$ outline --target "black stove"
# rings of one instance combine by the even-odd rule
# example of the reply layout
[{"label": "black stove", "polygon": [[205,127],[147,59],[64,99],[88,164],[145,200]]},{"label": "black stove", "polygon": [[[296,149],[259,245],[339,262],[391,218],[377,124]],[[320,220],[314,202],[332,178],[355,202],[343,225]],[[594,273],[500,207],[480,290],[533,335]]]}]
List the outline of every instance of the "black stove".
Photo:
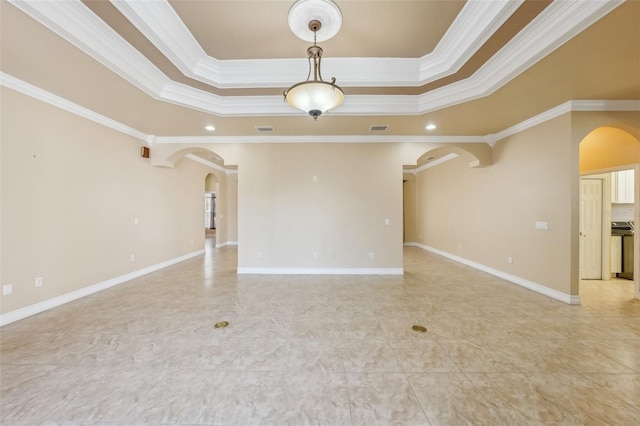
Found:
[{"label": "black stove", "polygon": [[634,231],[634,224],[631,220],[630,222],[611,222],[611,235],[633,235]]}]

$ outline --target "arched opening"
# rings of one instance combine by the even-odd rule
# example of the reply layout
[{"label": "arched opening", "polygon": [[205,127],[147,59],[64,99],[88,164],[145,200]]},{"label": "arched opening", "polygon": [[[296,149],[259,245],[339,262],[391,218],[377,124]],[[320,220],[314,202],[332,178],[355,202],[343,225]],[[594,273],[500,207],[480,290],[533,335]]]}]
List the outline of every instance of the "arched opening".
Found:
[{"label": "arched opening", "polygon": [[579,148],[580,174],[579,242],[579,291],[582,296],[589,294],[604,294],[608,291],[622,293],[627,298],[640,298],[640,271],[638,271],[638,235],[635,231],[638,216],[640,201],[637,196],[638,174],[640,167],[640,141],[626,131],[615,127],[605,126],[594,129],[581,140]]},{"label": "arched opening", "polygon": [[[197,213],[200,215],[205,214],[204,231],[208,237],[208,242],[217,248],[229,245],[237,246],[237,176],[238,170],[237,166],[228,165],[220,154],[205,146],[193,146],[176,150],[167,149],[158,156],[156,166],[165,167],[173,167],[179,162],[185,159],[199,163],[207,167],[207,171],[202,175],[203,207],[203,211]],[[208,207],[213,207],[211,198],[208,202],[206,197],[213,197],[209,194],[215,194],[215,212],[208,211]],[[213,214],[213,218],[207,221],[206,217]],[[212,238],[215,233],[215,242]]]},{"label": "arched opening", "polygon": [[[461,159],[470,167],[482,167],[490,164],[490,148],[486,146],[487,152],[479,150],[473,152],[454,145],[446,145],[444,146],[434,146],[413,151],[415,165],[405,165],[403,169],[403,243],[409,245],[419,245],[424,242],[426,238],[420,225],[421,205],[421,188],[419,176],[421,172],[452,160]],[[471,148],[485,148],[472,146]]]},{"label": "arched opening", "polygon": [[204,195],[204,229],[206,238],[213,238],[215,243],[217,220],[217,208],[216,198],[219,191],[219,184],[218,179],[214,173],[210,173],[205,176],[205,181],[204,186],[205,190]]}]

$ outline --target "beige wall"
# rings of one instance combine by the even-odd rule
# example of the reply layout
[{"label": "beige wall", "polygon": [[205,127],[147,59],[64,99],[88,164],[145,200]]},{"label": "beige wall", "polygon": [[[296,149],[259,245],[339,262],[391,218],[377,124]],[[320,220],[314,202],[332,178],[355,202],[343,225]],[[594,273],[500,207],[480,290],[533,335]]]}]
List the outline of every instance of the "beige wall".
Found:
[{"label": "beige wall", "polygon": [[404,207],[403,211],[404,227],[404,242],[414,242],[418,241],[416,230],[416,176],[412,173],[405,173],[403,176],[404,181],[403,192],[403,203]]},{"label": "beige wall", "polygon": [[[238,214],[239,268],[402,268],[402,161],[393,144],[248,144],[243,146],[239,161],[238,188]],[[374,259],[369,258],[369,252],[374,253]],[[389,219],[389,225],[384,224],[384,219]]]},{"label": "beige wall", "polygon": [[[578,266],[579,246],[578,242],[580,143],[591,131],[602,126],[614,126],[637,138],[640,131],[640,112],[574,112],[544,123],[499,141],[495,146],[493,156],[494,165],[486,168],[470,169],[466,160],[459,158],[419,173],[416,180],[416,210],[415,241],[422,244],[570,295],[577,295],[579,291]],[[549,231],[535,230],[535,221],[549,221]],[[513,258],[512,265],[507,262],[508,256]]]},{"label": "beige wall", "polygon": [[[571,192],[572,168],[567,166],[571,161],[571,118],[568,114],[499,141],[494,148],[492,167],[472,169],[464,159],[457,158],[417,174],[416,194],[418,242],[434,248],[571,295],[571,254],[570,215],[572,199]],[[535,221],[549,221],[549,230],[545,231],[535,229]],[[513,257],[513,264],[508,263],[508,257]]]},{"label": "beige wall", "polygon": [[210,173],[206,176],[205,181],[205,191],[208,193],[214,192],[213,193],[219,192],[218,183],[218,178],[217,178],[215,173]]},{"label": "beige wall", "polygon": [[226,218],[227,231],[226,242],[234,244],[238,242],[238,177],[237,173],[230,173],[227,177],[227,181]]},{"label": "beige wall", "polygon": [[[2,88],[1,164],[2,206],[1,228],[2,236],[1,283],[13,285],[13,294],[1,298],[1,313],[6,313],[203,249],[202,221],[204,182],[208,169],[192,161],[182,161],[173,169],[152,167],[139,153],[139,141],[108,128],[7,89]],[[44,276],[44,286],[34,288],[34,278]],[[135,261],[129,259],[134,253]]]}]

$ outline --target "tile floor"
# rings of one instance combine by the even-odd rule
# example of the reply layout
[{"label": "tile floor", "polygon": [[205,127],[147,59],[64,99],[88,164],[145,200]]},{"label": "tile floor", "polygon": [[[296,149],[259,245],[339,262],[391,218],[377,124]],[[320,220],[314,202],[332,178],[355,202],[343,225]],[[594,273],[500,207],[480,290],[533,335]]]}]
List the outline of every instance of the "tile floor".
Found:
[{"label": "tile floor", "polygon": [[[236,249],[209,249],[208,254],[10,325],[0,328],[0,424],[5,425],[331,425],[625,425],[640,424],[640,301],[632,299],[633,285],[627,281],[582,283],[582,306],[566,305],[415,248],[405,248],[405,277],[361,276],[236,276]],[[416,323],[429,329],[423,334],[411,331]],[[214,323],[229,320],[229,328],[215,329]]]}]

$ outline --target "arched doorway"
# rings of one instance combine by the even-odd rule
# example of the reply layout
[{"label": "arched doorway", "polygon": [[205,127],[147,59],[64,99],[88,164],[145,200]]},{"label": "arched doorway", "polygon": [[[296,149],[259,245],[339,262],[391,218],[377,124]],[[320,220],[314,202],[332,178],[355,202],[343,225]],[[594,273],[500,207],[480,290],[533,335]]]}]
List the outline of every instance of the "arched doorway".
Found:
[{"label": "arched doorway", "polygon": [[603,126],[593,130],[583,138],[580,144],[580,190],[579,275],[583,290],[594,281],[611,284],[611,280],[630,280],[626,283],[621,281],[614,283],[619,287],[628,287],[631,297],[640,298],[640,280],[638,242],[639,237],[637,232],[632,232],[634,225],[638,223],[640,201],[637,196],[638,176],[640,172],[640,141],[626,131],[612,126]]},{"label": "arched doorway", "polygon": [[217,208],[216,198],[219,191],[219,183],[215,173],[210,173],[206,175],[205,179],[204,208],[204,223],[205,237],[215,238],[216,234],[217,220]]},{"label": "arched doorway", "polygon": [[490,165],[490,149],[488,145],[484,146],[474,146],[462,148],[454,144],[427,147],[423,146],[416,146],[412,154],[417,155],[414,165],[404,165],[403,170],[403,244],[408,245],[414,245],[421,246],[428,241],[428,228],[423,222],[427,205],[425,194],[425,188],[422,172],[452,160],[463,161],[464,167],[476,168]]}]

